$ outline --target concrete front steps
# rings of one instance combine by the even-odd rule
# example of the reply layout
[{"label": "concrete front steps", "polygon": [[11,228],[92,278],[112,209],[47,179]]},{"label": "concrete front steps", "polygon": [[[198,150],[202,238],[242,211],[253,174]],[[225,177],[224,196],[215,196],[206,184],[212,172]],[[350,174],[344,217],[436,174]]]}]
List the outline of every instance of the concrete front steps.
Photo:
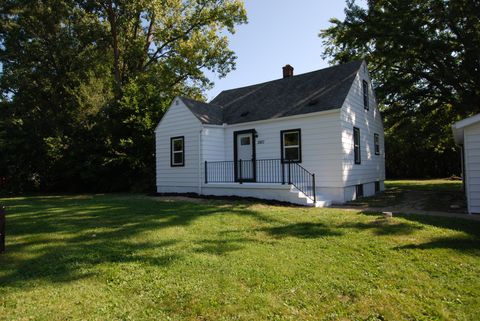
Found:
[{"label": "concrete front steps", "polygon": [[292,186],[289,192],[293,195],[292,199],[290,202],[295,204],[314,207],[327,207],[332,205],[332,201],[325,198],[321,195],[317,194],[316,196],[316,200],[315,204],[312,199],[308,197],[302,192],[293,186]]}]

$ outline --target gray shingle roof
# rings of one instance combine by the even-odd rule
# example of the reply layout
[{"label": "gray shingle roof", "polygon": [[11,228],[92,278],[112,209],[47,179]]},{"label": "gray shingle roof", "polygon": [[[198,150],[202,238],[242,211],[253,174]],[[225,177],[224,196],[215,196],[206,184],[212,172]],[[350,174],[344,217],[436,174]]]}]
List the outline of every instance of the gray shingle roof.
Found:
[{"label": "gray shingle roof", "polygon": [[219,125],[223,124],[223,111],[222,107],[214,104],[210,104],[198,101],[183,97],[179,97],[196,117],[204,124],[212,124]]},{"label": "gray shingle roof", "polygon": [[203,103],[188,99],[182,98],[191,111],[205,124],[215,124],[219,125],[223,123],[232,124],[284,117],[341,108],[351,87],[362,61],[355,61],[335,66],[312,72],[259,84],[235,89],[223,91],[209,103]]}]

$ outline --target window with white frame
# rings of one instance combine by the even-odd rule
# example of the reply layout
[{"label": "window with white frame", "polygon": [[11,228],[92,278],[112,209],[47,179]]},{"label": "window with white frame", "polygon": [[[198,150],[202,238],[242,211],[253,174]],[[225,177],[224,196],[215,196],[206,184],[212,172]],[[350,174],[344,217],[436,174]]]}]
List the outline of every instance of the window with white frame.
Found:
[{"label": "window with white frame", "polygon": [[375,155],[380,155],[380,147],[379,138],[379,134],[375,133],[374,134],[374,145]]},{"label": "window with white frame", "polygon": [[172,137],[171,140],[171,167],[185,166],[184,165],[184,137],[182,136],[180,137]]},{"label": "window with white frame", "polygon": [[295,162],[301,162],[301,129],[294,129],[292,130],[287,130],[281,131],[281,145],[282,161]]}]

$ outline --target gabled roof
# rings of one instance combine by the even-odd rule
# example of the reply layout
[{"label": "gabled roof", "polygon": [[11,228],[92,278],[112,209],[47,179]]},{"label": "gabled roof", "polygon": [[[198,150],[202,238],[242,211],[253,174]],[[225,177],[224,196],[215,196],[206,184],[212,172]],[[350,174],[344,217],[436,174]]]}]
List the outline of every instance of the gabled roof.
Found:
[{"label": "gabled roof", "polygon": [[469,126],[477,123],[480,122],[480,114],[478,114],[471,117],[462,120],[457,122],[452,125],[452,129],[455,141],[458,144],[463,144],[464,137],[463,132],[464,134],[464,129]]},{"label": "gabled roof", "polygon": [[223,112],[222,107],[218,106],[214,104],[210,104],[198,101],[183,97],[179,97],[182,101],[199,120],[204,124],[212,124],[219,125],[223,124]]},{"label": "gabled roof", "polygon": [[341,108],[346,98],[359,69],[364,61],[355,61],[348,63],[327,68],[316,71],[245,87],[223,91],[208,104],[184,98],[182,99],[195,116],[203,123],[219,125],[224,123],[231,124],[278,118]]}]

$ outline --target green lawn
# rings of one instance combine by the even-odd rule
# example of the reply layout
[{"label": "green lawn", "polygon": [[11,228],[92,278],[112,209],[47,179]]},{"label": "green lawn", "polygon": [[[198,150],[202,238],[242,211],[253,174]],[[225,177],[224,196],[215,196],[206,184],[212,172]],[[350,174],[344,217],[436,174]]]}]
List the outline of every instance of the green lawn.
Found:
[{"label": "green lawn", "polygon": [[8,206],[8,232],[7,253],[0,256],[0,320],[339,320],[478,320],[480,312],[480,223],[442,218],[416,216],[396,217],[387,221],[379,216],[339,209],[323,209],[271,206],[247,202],[205,201],[196,202],[160,200],[138,195],[99,195],[95,196],[56,196],[3,198],[0,202]]},{"label": "green lawn", "polygon": [[388,189],[412,190],[429,191],[433,190],[436,191],[461,191],[462,185],[462,181],[458,180],[438,179],[433,179],[429,180],[390,180],[385,182],[385,187]]}]

